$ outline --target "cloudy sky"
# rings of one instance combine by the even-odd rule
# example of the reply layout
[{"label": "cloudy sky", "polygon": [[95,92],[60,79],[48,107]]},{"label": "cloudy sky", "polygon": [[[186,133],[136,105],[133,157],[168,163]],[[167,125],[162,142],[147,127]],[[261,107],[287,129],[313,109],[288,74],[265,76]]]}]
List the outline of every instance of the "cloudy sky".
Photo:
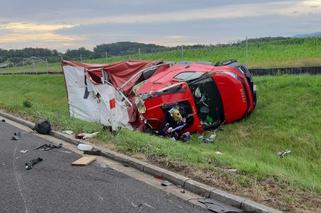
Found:
[{"label": "cloudy sky", "polygon": [[52,48],[63,51],[69,48],[77,48],[83,46],[91,49],[97,44],[121,41],[134,41],[159,44],[169,46],[174,46],[184,44],[208,44],[223,43],[250,38],[268,36],[290,36],[304,33],[321,32],[321,0],[206,0],[49,0],[0,0],[0,48],[7,49],[29,47],[41,47]]}]

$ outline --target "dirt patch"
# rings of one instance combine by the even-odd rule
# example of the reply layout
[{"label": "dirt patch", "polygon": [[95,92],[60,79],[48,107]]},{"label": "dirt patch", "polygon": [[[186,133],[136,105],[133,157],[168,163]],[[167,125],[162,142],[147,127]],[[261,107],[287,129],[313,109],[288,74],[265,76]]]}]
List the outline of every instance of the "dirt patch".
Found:
[{"label": "dirt patch", "polygon": [[152,163],[159,166],[181,174],[190,178],[235,194],[241,196],[249,198],[257,202],[288,212],[321,212],[321,196],[315,193],[307,191],[291,186],[287,183],[278,181],[278,180],[271,178],[260,180],[243,175],[234,170],[218,168],[213,168],[213,170],[201,169],[185,165],[179,162],[168,161],[168,160],[151,157],[147,159]]},{"label": "dirt patch", "polygon": [[133,155],[130,156],[139,160],[146,161],[144,162],[148,161],[147,157],[143,154],[141,153],[137,153]]},{"label": "dirt patch", "polygon": [[102,142],[99,140],[95,138],[92,138],[88,141],[90,141],[90,143],[97,145],[99,145],[101,147],[115,151],[116,149],[116,148],[115,144],[111,143],[106,143]]}]

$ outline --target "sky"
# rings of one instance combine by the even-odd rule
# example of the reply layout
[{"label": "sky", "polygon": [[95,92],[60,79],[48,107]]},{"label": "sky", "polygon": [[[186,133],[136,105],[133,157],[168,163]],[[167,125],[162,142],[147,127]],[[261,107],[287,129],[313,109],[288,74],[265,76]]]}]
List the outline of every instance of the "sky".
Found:
[{"label": "sky", "polygon": [[98,44],[122,41],[132,41],[171,46],[197,44],[207,44],[228,43],[243,40],[247,37],[252,38],[272,36],[290,36],[307,33],[321,32],[321,0],[197,0],[50,0],[0,0],[0,49],[15,49],[27,47],[43,47],[62,51],[84,47],[91,49]]}]

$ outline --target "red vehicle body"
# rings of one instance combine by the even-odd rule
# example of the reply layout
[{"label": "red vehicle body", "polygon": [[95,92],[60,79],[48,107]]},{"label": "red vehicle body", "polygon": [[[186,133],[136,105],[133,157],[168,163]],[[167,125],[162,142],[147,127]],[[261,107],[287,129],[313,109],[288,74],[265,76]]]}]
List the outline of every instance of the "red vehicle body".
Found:
[{"label": "red vehicle body", "polygon": [[[180,135],[186,132],[200,132],[217,127],[223,123],[230,123],[241,119],[247,116],[254,110],[256,103],[256,89],[252,79],[252,75],[245,66],[238,64],[234,59],[217,65],[201,63],[166,63],[159,61],[129,61],[103,65],[97,65],[83,64],[78,62],[64,61],[63,66],[79,67],[80,73],[84,71],[85,91],[86,95],[88,79],[96,85],[107,83],[112,86],[123,95],[123,99],[128,103],[127,109],[129,118],[127,122],[135,129],[156,132],[162,134],[162,130],[167,126],[175,128],[183,126],[175,132]],[[181,122],[173,122],[173,109],[180,114]],[[173,130],[165,132],[163,130],[163,135],[167,135]],[[86,113],[87,107],[79,111]],[[96,97],[101,97],[97,92]],[[84,95],[84,99],[89,96]]]},{"label": "red vehicle body", "polygon": [[143,114],[145,121],[152,129],[157,130],[161,129],[167,112],[171,107],[179,105],[185,113],[187,118],[187,124],[183,131],[186,132],[201,132],[208,129],[215,128],[222,123],[230,123],[241,119],[247,116],[254,110],[256,103],[256,90],[250,73],[244,66],[240,65],[235,61],[230,61],[217,66],[209,64],[196,63],[174,64],[165,69],[156,70],[151,77],[144,81],[140,87],[139,86],[135,94],[143,99],[146,110]]}]

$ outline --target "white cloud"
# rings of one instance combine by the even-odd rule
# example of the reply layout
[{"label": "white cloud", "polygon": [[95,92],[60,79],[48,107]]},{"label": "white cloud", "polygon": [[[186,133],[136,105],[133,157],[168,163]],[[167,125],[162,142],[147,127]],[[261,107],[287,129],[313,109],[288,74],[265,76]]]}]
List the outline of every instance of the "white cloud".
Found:
[{"label": "white cloud", "polygon": [[[50,14],[57,17],[53,20],[60,20],[60,23],[51,23],[38,19],[29,22],[21,21],[17,18],[12,19],[8,18],[0,18],[0,43],[2,47],[21,46],[33,46],[38,45],[52,47],[59,49],[72,48],[76,48],[82,46],[91,47],[100,43],[104,43],[127,40],[161,44],[168,46],[173,46],[185,44],[206,43],[212,43],[218,40],[236,39],[243,35],[248,34],[250,30],[255,31],[254,36],[258,35],[262,36],[266,35],[254,27],[253,29],[247,28],[246,34],[243,28],[235,33],[228,36],[235,36],[231,37],[226,36],[228,30],[223,28],[224,32],[215,34],[215,30],[204,31],[199,35],[182,30],[182,26],[189,26],[192,22],[200,25],[206,27],[206,23],[211,22],[213,26],[217,23],[227,22],[229,23],[234,22],[238,24],[246,22],[249,26],[249,20],[253,20],[252,24],[266,18],[279,20],[280,16],[288,20],[301,20],[301,17],[311,17],[311,14],[318,18],[321,14],[321,0],[302,0],[300,1],[288,0],[282,1],[268,1],[264,3],[239,3],[215,6],[208,6],[204,5],[204,9],[179,9],[169,12],[151,12],[131,14],[96,16],[104,13],[91,14],[90,18],[88,13],[83,16],[76,15],[70,16],[56,15]],[[297,29],[297,26],[294,27],[287,22],[277,22],[277,25],[287,28]],[[270,27],[273,35],[279,35],[282,30]],[[158,34],[150,29],[154,29],[158,27],[162,27]],[[320,27],[319,23],[315,23],[313,29]],[[171,28],[165,28],[166,24],[171,25]],[[134,26],[127,29],[128,24]],[[224,34],[224,38],[220,38],[220,34]],[[304,19],[309,21],[315,19]],[[257,22],[255,26],[261,25]],[[116,26],[107,26],[112,24]],[[147,7],[145,11],[149,11]]]},{"label": "white cloud", "polygon": [[196,41],[195,41],[191,38],[187,36],[179,35],[168,35],[170,36],[166,36],[158,37],[159,36],[151,37],[146,37],[138,39],[136,40],[139,42],[147,43],[151,43],[166,46],[170,46],[187,45],[191,45],[197,43]]},{"label": "white cloud", "polygon": [[28,32],[52,32],[63,29],[70,28],[74,27],[76,25],[62,24],[39,24],[35,23],[17,22],[8,22],[10,23],[1,24],[0,26],[0,30],[7,30],[13,32],[23,32],[21,33]]},{"label": "white cloud", "polygon": [[27,33],[22,34],[20,33],[11,33],[4,35],[0,35],[0,44],[14,44],[19,43],[34,42],[32,43],[45,42],[49,43],[52,42],[74,42],[83,40],[85,39],[77,36],[61,35],[53,33],[47,32],[43,32],[45,33]]},{"label": "white cloud", "polygon": [[142,24],[165,23],[180,22],[217,19],[234,19],[238,18],[268,16],[274,15],[289,16],[298,16],[314,14],[319,14],[320,12],[321,1],[311,0],[306,0],[298,2],[288,1],[259,3],[247,4],[238,4],[200,9],[177,11],[165,13],[160,13],[132,15],[110,16],[94,18],[90,19],[78,20],[78,24],[90,25],[97,24]]},{"label": "white cloud", "polygon": [[10,44],[30,42],[36,43],[39,42],[72,42],[84,40],[78,36],[68,35],[62,35],[55,32],[62,29],[71,28],[76,25],[60,24],[39,24],[35,23],[13,22],[8,22],[0,25],[0,32],[4,31],[5,33],[0,34],[0,44]]}]

